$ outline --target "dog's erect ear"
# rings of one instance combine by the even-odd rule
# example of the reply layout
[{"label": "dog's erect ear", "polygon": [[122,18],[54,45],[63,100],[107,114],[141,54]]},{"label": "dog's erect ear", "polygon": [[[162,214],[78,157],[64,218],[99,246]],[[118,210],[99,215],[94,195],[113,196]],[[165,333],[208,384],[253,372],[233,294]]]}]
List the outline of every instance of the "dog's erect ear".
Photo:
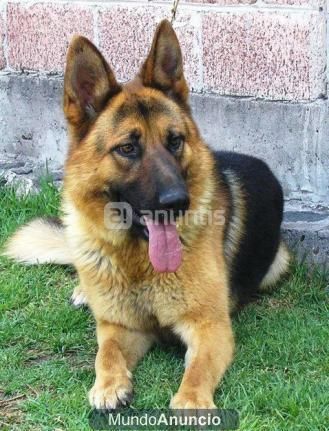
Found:
[{"label": "dog's erect ear", "polygon": [[179,43],[176,34],[168,20],[163,20],[157,27],[150,52],[141,70],[141,77],[143,85],[156,88],[167,94],[168,96],[173,98],[180,102],[186,103],[188,96],[188,87],[184,76],[182,55]]},{"label": "dog's erect ear", "polygon": [[117,82],[111,69],[104,58],[95,46],[87,39],[81,36],[75,36],[70,44],[67,55],[67,60],[64,83],[64,112],[73,132],[75,139],[81,140],[87,131],[91,123],[104,107],[109,98],[118,93],[121,88]]}]

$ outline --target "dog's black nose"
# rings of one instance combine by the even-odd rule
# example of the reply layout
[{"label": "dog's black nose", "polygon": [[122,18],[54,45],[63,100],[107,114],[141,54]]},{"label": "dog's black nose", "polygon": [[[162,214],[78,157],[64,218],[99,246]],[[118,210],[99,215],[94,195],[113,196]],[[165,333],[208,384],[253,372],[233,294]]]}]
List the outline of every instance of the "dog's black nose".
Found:
[{"label": "dog's black nose", "polygon": [[176,212],[179,211],[183,211],[183,212],[187,210],[190,202],[188,194],[185,188],[179,187],[176,188],[172,188],[161,193],[160,192],[159,199],[160,209],[165,210],[172,210]]}]

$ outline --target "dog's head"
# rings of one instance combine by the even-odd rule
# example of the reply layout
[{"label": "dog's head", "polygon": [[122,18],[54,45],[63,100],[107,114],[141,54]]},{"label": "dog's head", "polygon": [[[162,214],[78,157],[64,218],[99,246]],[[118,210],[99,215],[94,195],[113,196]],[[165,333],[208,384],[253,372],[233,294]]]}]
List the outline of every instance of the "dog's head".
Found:
[{"label": "dog's head", "polygon": [[[174,249],[180,247],[174,220],[181,215],[193,204],[192,175],[197,182],[198,163],[202,163],[202,145],[188,105],[188,89],[184,75],[181,50],[175,33],[168,21],[163,21],[157,28],[150,52],[137,77],[132,81],[124,85],[119,84],[106,60],[92,43],[83,37],[74,38],[68,51],[64,90],[64,111],[68,121],[71,143],[66,168],[66,188],[81,212],[100,226],[104,226],[104,206],[109,202],[122,202],[131,205],[133,216],[133,224],[129,234],[150,238],[150,247],[165,247],[171,240],[174,245],[168,247],[168,253],[175,256]],[[176,255],[169,264],[162,261],[158,265],[158,270],[175,270],[180,257]],[[146,211],[148,216],[141,217]]]}]

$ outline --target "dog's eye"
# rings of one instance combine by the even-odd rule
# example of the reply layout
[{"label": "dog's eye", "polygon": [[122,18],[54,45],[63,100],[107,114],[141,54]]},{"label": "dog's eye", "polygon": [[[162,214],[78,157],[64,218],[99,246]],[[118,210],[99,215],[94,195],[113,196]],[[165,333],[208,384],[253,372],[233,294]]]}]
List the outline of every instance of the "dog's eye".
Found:
[{"label": "dog's eye", "polygon": [[121,145],[115,148],[115,151],[120,155],[124,157],[130,158],[134,158],[138,156],[139,154],[139,148],[138,146],[131,143],[126,143],[128,144]]},{"label": "dog's eye", "polygon": [[184,141],[183,137],[180,135],[175,135],[177,136],[172,135],[168,137],[168,140],[167,147],[170,152],[174,153],[178,151],[182,148]]}]

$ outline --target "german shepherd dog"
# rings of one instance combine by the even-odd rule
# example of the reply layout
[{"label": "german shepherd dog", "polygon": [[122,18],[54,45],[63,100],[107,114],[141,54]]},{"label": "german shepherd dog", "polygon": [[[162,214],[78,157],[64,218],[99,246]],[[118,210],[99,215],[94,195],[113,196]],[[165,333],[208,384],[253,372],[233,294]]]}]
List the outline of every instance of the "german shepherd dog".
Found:
[{"label": "german shepherd dog", "polygon": [[[230,316],[233,309],[275,283],[288,268],[289,254],[279,236],[283,210],[283,198],[281,186],[265,163],[253,157],[231,153],[211,151],[202,140],[188,104],[188,88],[183,72],[182,54],[175,32],[168,21],[162,21],[156,30],[150,51],[137,77],[123,86],[118,83],[109,65],[95,46],[84,37],[76,36],[69,45],[64,84],[64,110],[69,129],[70,143],[65,169],[61,220],[37,219],[19,229],[7,243],[6,254],[19,261],[31,264],[49,262],[75,265],[80,282],[73,295],[75,304],[86,302],[92,311],[97,325],[98,351],[95,364],[96,380],[88,396],[91,406],[98,409],[113,409],[130,402],[132,394],[132,370],[154,343],[169,333],[179,338],[187,348],[184,375],[178,391],[171,400],[170,407],[185,409],[214,408],[213,396],[216,387],[232,360],[234,345]],[[106,223],[105,208],[114,204],[130,205],[132,217],[131,227],[118,229],[116,224]],[[122,218],[117,208],[111,208],[109,214]],[[210,217],[219,213],[221,217]]]}]

